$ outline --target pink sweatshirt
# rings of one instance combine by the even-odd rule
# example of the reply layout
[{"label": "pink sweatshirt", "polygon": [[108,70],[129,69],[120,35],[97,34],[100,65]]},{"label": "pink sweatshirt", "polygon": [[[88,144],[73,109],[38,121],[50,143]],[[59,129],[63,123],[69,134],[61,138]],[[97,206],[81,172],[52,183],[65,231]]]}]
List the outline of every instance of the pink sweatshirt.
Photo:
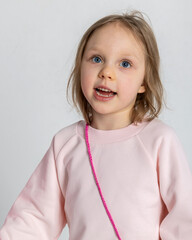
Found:
[{"label": "pink sweatshirt", "polygon": [[[181,144],[172,128],[157,118],[149,122],[145,121],[136,126],[132,124],[124,128],[113,130],[98,130],[89,126],[89,141],[94,165],[98,180],[105,200],[122,240],[192,240],[192,175]],[[0,240],[57,240],[64,226],[68,223],[70,240],[117,240],[114,230],[106,212],[97,188],[91,167],[85,141],[85,122],[82,120],[60,130],[54,137],[48,150],[23,190],[12,207],[0,232]]]}]

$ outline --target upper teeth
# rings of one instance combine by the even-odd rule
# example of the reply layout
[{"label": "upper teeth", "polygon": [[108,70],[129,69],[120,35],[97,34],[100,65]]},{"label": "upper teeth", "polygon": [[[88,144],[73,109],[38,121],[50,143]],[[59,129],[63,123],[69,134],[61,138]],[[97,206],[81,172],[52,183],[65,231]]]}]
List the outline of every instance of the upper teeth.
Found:
[{"label": "upper teeth", "polygon": [[107,89],[101,88],[97,88],[100,90],[107,92],[111,92],[112,91]]}]

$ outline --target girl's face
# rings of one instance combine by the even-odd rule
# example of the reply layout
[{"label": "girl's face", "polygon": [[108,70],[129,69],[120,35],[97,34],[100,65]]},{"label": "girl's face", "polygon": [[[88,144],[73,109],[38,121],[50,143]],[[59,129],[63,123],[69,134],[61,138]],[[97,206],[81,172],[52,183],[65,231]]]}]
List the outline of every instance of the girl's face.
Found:
[{"label": "girl's face", "polygon": [[[93,119],[95,117],[107,115],[112,117],[114,114],[126,119],[134,105],[138,93],[142,93],[146,90],[142,84],[144,79],[145,69],[145,59],[143,47],[134,37],[128,28],[117,22],[109,23],[98,29],[92,34],[86,46],[81,65],[81,85],[83,93],[93,110]],[[100,87],[109,89],[116,93],[115,95],[111,93],[96,89]]]}]

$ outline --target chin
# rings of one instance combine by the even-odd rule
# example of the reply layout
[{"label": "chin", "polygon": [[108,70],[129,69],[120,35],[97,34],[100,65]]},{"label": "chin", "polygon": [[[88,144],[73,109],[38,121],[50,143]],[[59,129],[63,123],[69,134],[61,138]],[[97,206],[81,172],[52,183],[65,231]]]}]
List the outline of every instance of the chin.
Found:
[{"label": "chin", "polygon": [[97,107],[99,108],[94,108],[93,111],[94,113],[103,115],[112,113],[112,111],[110,111],[107,107],[105,108]]}]

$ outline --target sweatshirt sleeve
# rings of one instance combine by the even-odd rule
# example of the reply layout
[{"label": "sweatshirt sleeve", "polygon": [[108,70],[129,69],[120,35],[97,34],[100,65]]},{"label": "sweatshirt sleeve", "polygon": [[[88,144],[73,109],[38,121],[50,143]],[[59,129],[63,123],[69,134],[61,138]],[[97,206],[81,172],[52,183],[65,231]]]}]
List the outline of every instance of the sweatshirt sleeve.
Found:
[{"label": "sweatshirt sleeve", "polygon": [[49,148],[29,180],[10,210],[5,221],[5,222],[0,231],[0,240],[19,240],[23,239],[28,240],[35,240],[39,239],[48,240],[54,240],[58,239],[60,234],[62,230],[66,224],[66,219],[64,211],[64,198],[59,185],[56,166],[54,148],[54,138]]},{"label": "sweatshirt sleeve", "polygon": [[168,211],[168,213],[161,223],[160,228],[160,235],[162,240],[192,240],[192,174],[182,146],[177,136],[172,129],[169,134],[162,140],[161,145],[159,151],[159,155],[158,164],[160,193]]}]

